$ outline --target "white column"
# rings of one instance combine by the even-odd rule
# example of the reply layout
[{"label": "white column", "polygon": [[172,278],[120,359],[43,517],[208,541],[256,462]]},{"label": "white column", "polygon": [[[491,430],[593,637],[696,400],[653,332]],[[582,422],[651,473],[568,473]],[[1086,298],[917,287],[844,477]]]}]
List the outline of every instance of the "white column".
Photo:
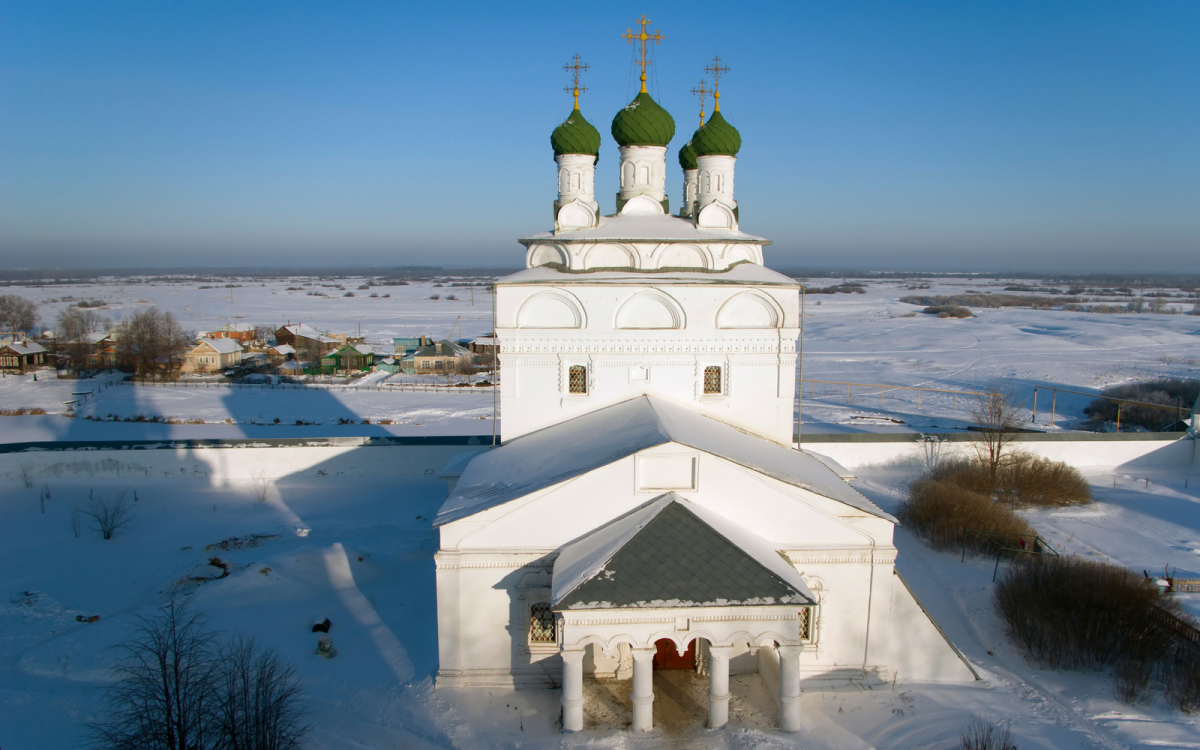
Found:
[{"label": "white column", "polygon": [[653,720],[652,716],[654,696],[653,691],[653,660],[655,649],[645,649],[633,648],[633,674],[631,698],[633,715],[632,724],[633,731],[650,731],[653,727]]},{"label": "white column", "polygon": [[684,193],[681,211],[681,216],[691,216],[694,212],[694,204],[698,197],[698,169],[692,169],[690,170],[683,170],[684,184]]},{"label": "white column", "polygon": [[584,725],[583,716],[584,701],[583,692],[583,672],[584,650],[561,651],[563,665],[562,684],[563,732],[574,732],[581,731]]},{"label": "white column", "polygon": [[709,703],[708,726],[714,729],[722,727],[728,722],[729,690],[729,662],[733,651],[732,647],[709,647]]},{"label": "white column", "polygon": [[801,704],[799,666],[799,657],[802,650],[801,646],[781,646],[777,649],[780,659],[780,680],[779,695],[780,717],[780,730],[787,732],[794,732],[800,730],[801,718]]}]

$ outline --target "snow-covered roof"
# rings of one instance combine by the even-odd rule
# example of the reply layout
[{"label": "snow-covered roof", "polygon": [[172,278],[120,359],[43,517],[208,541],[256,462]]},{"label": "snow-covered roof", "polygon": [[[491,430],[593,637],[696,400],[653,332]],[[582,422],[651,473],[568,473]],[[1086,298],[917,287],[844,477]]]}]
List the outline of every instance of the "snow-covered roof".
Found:
[{"label": "snow-covered roof", "polygon": [[396,360],[391,357],[387,357],[378,361],[377,364],[382,365],[392,365],[396,364]]},{"label": "snow-covered roof", "polygon": [[345,340],[334,337],[323,335],[318,335],[317,340],[321,343],[344,343]]},{"label": "snow-covered roof", "polygon": [[374,354],[374,349],[370,346],[366,344],[361,343],[357,344],[352,347],[361,354],[367,355],[368,354]]},{"label": "snow-covered roof", "polygon": [[322,334],[306,324],[293,324],[282,327],[295,336],[315,340],[321,340],[325,338]]},{"label": "snow-covered roof", "polygon": [[0,345],[11,350],[15,353],[22,356],[26,355],[46,352],[47,350],[39,344],[27,340],[18,343],[16,342],[5,343]]},{"label": "snow-covered roof", "polygon": [[219,354],[228,354],[243,351],[243,347],[237,340],[231,339],[206,339],[198,346],[206,346],[214,350]]},{"label": "snow-covered roof", "polygon": [[283,370],[303,370],[303,366],[300,362],[294,361],[290,361],[284,362],[279,365],[278,369]]},{"label": "snow-covered roof", "polygon": [[295,354],[296,352],[295,348],[290,345],[284,344],[273,347],[274,351],[280,355],[284,355]]},{"label": "snow-covered roof", "polygon": [[632,282],[642,284],[651,279],[655,285],[687,284],[692,285],[702,281],[705,285],[726,283],[737,284],[779,285],[800,288],[800,283],[789,277],[760,265],[752,263],[740,263],[724,271],[612,271],[578,272],[562,271],[547,267],[526,268],[497,280],[497,285],[522,284],[628,284]]},{"label": "snow-covered roof", "polygon": [[94,344],[99,343],[112,336],[112,332],[100,332],[94,333],[86,334],[85,339],[88,343]]},{"label": "snow-covered roof", "polygon": [[472,353],[467,349],[446,339],[427,346],[414,353],[415,357],[461,357],[468,356]]},{"label": "snow-covered roof", "polygon": [[651,447],[673,442],[715,455],[771,477],[893,522],[896,520],[835,475],[830,469],[813,457],[670,402],[643,395],[522,436],[476,458],[468,466],[461,479],[438,513],[435,526],[452,522],[584,474]]},{"label": "snow-covered roof", "polygon": [[493,337],[480,337],[473,339],[472,344],[478,346],[496,346],[496,339]]},{"label": "snow-covered roof", "polygon": [[563,546],[554,562],[551,604],[558,610],[666,607],[808,605],[817,600],[796,570],[780,554],[773,544],[710,509],[668,493]]},{"label": "snow-covered roof", "polygon": [[770,244],[770,240],[738,231],[698,228],[692,221],[669,215],[619,215],[601,217],[597,227],[559,233],[543,232],[519,240],[523,245],[541,241],[552,241],[556,243],[593,242],[600,240],[635,241],[642,240],[669,242],[697,242],[714,241],[738,243]]},{"label": "snow-covered roof", "polygon": [[222,332],[232,332],[245,333],[254,331],[256,327],[252,324],[246,323],[229,323],[215,330]]}]

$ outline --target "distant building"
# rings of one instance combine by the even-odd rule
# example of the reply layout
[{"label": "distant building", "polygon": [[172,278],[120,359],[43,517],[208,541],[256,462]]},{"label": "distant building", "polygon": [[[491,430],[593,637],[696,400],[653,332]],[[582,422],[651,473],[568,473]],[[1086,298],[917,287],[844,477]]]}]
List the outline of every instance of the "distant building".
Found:
[{"label": "distant building", "polygon": [[216,372],[221,372],[231,367],[236,367],[242,363],[243,349],[239,342],[231,339],[205,339],[183,357],[181,372],[207,373]]},{"label": "distant building", "polygon": [[255,326],[248,323],[230,323],[215,330],[206,333],[205,337],[213,339],[233,339],[242,342],[250,342],[256,340],[257,336]]},{"label": "distant building", "polygon": [[466,348],[447,340],[443,340],[425,347],[412,355],[414,371],[418,374],[444,374],[450,372],[457,372],[463,365],[472,363],[473,357],[471,351]]},{"label": "distant building", "polygon": [[49,355],[46,349],[35,342],[25,340],[21,341],[10,341],[0,344],[0,371],[22,373],[34,369],[47,363]]},{"label": "distant building", "polygon": [[321,370],[345,373],[368,370],[374,365],[374,350],[368,345],[361,343],[357,344],[347,344],[321,358]]},{"label": "distant building", "polygon": [[492,336],[487,336],[474,339],[469,343],[469,348],[474,354],[482,356],[489,356],[497,354],[497,346],[496,339]]},{"label": "distant building", "polygon": [[346,342],[320,332],[305,324],[288,324],[278,329],[275,334],[276,345],[287,345],[293,347],[296,358],[306,361],[316,360],[329,353],[336,350]]},{"label": "distant building", "polygon": [[432,338],[423,335],[415,337],[397,337],[393,339],[396,357],[400,358],[414,353],[420,349],[432,343]]},{"label": "distant building", "polygon": [[400,362],[393,357],[388,357],[376,362],[374,366],[374,370],[395,374],[401,371]]},{"label": "distant building", "polygon": [[86,369],[100,369],[117,367],[118,353],[116,347],[117,332],[112,331],[88,334],[85,339],[89,345],[86,357]]}]

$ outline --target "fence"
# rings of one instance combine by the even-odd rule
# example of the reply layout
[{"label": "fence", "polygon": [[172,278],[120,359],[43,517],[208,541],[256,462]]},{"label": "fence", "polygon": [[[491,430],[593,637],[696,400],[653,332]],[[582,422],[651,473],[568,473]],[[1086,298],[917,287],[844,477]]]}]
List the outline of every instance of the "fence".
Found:
[{"label": "fence", "polygon": [[1029,535],[968,528],[963,527],[963,540],[962,561],[964,562],[970,538],[975,537],[978,544],[986,549],[989,555],[993,553],[997,556],[993,575],[993,582],[997,579],[999,563],[1002,558],[1023,554],[1034,555],[1048,555],[1059,556],[1058,552],[1045,540],[1036,535]]},{"label": "fence", "polygon": [[1147,609],[1148,617],[1152,624],[1169,632],[1194,648],[1200,650],[1200,631],[1193,625],[1156,605],[1152,604]]},{"label": "fence", "polygon": [[1053,427],[1055,423],[1057,394],[1061,392],[1076,395],[1087,396],[1094,399],[1101,399],[1111,401],[1117,404],[1116,429],[1120,432],[1121,416],[1121,409],[1124,404],[1130,404],[1143,407],[1176,412],[1182,420],[1184,412],[1191,414],[1191,409],[1183,408],[1178,404],[1174,406],[1144,402],[1128,399],[1124,399],[1077,391],[1046,386],[1035,386],[1031,421],[1037,423],[1037,409],[1038,389],[1049,390],[1053,393],[1050,416],[1050,426]]}]

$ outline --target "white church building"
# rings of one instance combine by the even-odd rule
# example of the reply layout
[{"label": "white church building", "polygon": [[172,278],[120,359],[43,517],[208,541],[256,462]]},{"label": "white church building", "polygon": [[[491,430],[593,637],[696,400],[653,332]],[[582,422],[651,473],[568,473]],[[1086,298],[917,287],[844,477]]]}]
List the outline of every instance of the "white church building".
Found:
[{"label": "white church building", "polygon": [[551,136],[559,175],[554,230],[524,238],[527,268],[499,281],[496,288],[496,331],[501,369],[502,444],[446,467],[451,491],[435,521],[441,537],[436,566],[440,688],[561,686],[564,731],[584,730],[584,679],[629,679],[634,731],[653,728],[654,669],[693,668],[709,679],[708,726],[727,723],[731,674],[758,672],[776,697],[782,731],[801,728],[801,695],[809,681],[847,677],[968,682],[976,677],[895,573],[894,520],[816,457],[796,449],[794,442],[799,285],[763,265],[764,238],[741,232],[733,185],[741,137],[718,108],[678,152],[685,184],[684,205],[672,216],[665,191],[666,161],[675,121],[646,91],[644,62],[641,91],[613,120],[611,130],[621,152],[615,214],[602,216],[593,188],[601,136],[576,107]]}]

